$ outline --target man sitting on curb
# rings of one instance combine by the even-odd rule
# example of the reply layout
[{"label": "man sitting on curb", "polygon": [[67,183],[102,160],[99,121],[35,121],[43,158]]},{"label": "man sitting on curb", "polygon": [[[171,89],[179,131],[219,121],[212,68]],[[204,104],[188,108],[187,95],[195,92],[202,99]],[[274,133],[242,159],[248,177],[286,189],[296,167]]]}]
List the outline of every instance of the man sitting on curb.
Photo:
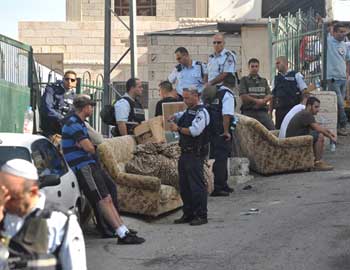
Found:
[{"label": "man sitting on curb", "polygon": [[315,97],[309,97],[306,103],[306,108],[295,115],[291,120],[287,128],[286,137],[291,137],[298,136],[309,135],[313,136],[314,149],[315,161],[314,170],[323,171],[332,170],[334,167],[321,160],[322,159],[324,147],[324,136],[328,137],[332,141],[336,142],[336,136],[329,130],[319,125],[316,121],[314,116],[319,112],[320,104],[320,100]]}]

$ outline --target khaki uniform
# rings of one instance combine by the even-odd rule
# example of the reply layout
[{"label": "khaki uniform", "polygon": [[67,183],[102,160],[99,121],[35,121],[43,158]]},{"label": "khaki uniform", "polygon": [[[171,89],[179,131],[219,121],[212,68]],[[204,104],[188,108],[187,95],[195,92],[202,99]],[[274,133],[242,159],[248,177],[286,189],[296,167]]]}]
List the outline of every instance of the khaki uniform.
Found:
[{"label": "khaki uniform", "polygon": [[[260,75],[254,76],[249,75],[242,78],[240,83],[239,94],[242,95],[247,94],[254,98],[259,99],[264,99],[267,95],[271,95],[271,91],[266,79],[259,76]],[[256,108],[254,102],[250,103],[246,103],[242,104],[241,109],[241,113],[257,120],[264,125],[267,129],[271,130],[275,129],[274,125],[268,113],[268,106],[266,105],[262,107]]]}]

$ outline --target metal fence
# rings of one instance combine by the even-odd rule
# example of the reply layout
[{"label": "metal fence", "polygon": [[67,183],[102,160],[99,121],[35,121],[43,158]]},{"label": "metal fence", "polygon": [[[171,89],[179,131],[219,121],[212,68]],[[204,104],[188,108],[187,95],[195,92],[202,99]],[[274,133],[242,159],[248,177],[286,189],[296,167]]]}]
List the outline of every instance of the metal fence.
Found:
[{"label": "metal fence", "polygon": [[2,35],[0,35],[0,132],[22,132],[23,127],[24,113],[28,106],[32,104],[31,101],[32,97],[31,92],[33,85],[33,56],[32,47]]},{"label": "metal fence", "polygon": [[[270,20],[269,24],[270,40],[270,48],[271,60],[272,66],[275,62],[275,58],[279,56],[286,56],[289,63],[289,68],[301,72],[304,76],[306,82],[319,84],[323,77],[322,72],[323,68],[324,40],[323,36],[324,34],[322,22],[321,18],[311,9],[307,13],[300,10],[294,15],[280,16],[274,21]],[[271,80],[274,78],[275,74],[274,68],[272,68],[271,75]]]}]

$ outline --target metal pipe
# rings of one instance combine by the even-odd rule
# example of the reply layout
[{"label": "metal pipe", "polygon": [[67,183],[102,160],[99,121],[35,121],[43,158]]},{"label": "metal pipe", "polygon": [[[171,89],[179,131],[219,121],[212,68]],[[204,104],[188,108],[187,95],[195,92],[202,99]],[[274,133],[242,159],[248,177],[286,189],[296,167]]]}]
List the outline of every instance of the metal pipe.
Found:
[{"label": "metal pipe", "polygon": [[129,0],[129,5],[130,9],[129,9],[130,29],[130,45],[131,53],[130,57],[131,71],[131,77],[134,78],[137,76],[137,47],[136,28],[136,12],[137,8],[136,4],[136,0]]},{"label": "metal pipe", "polygon": [[[110,12],[111,6],[111,0],[105,0],[105,22],[104,43],[104,82],[103,101],[103,105],[106,105],[110,103],[110,95],[109,91],[110,83],[110,73],[111,51],[111,10]],[[107,125],[103,125],[102,130],[103,135],[108,135],[109,131]]]}]

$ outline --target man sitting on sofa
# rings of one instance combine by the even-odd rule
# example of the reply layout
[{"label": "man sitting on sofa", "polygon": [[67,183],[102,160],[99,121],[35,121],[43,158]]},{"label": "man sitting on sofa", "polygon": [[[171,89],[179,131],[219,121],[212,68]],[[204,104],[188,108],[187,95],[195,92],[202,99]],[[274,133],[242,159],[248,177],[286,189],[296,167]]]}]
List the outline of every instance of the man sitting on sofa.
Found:
[{"label": "man sitting on sofa", "polygon": [[114,234],[118,239],[118,244],[140,244],[146,241],[142,238],[137,236],[135,231],[128,229],[124,224],[113,202],[108,186],[111,180],[108,174],[104,172],[95,156],[96,153],[95,148],[91,141],[84,121],[93,114],[93,107],[97,104],[87,95],[78,95],[73,102],[75,112],[65,123],[62,129],[62,148],[65,158],[70,166],[77,176],[79,185],[88,199],[91,205],[95,210],[99,210],[110,227],[114,229]]},{"label": "man sitting on sofa", "polygon": [[295,115],[291,120],[287,128],[286,137],[291,137],[298,136],[309,135],[313,136],[315,161],[314,170],[325,171],[334,169],[333,167],[322,160],[324,145],[324,136],[328,137],[332,141],[336,142],[336,136],[329,130],[319,125],[316,121],[314,116],[319,112],[320,104],[320,100],[315,97],[309,97],[306,103],[306,108]]}]

